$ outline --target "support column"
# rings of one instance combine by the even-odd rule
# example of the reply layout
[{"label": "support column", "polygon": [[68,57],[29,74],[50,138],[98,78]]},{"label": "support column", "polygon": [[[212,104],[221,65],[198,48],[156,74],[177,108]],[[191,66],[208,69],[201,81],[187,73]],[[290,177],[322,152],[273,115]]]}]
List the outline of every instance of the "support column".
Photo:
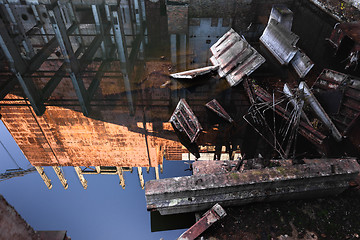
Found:
[{"label": "support column", "polygon": [[128,66],[128,57],[127,46],[124,32],[122,18],[121,10],[119,7],[118,11],[113,11],[112,13],[112,17],[113,29],[115,36],[115,40],[118,52],[118,57],[121,63],[121,67],[123,75],[124,84],[126,92],[129,107],[130,115],[134,115],[134,110],[132,93],[131,91],[130,80],[128,74],[129,67]]},{"label": "support column", "polygon": [[80,29],[80,25],[79,27],[78,22],[74,9],[74,7],[71,1],[70,1],[66,3],[66,7],[68,10],[69,16],[72,23],[76,23],[78,26],[78,27],[75,31],[75,34],[77,34],[76,39],[80,45],[84,46],[84,41],[81,35]]},{"label": "support column", "polygon": [[123,174],[123,170],[122,167],[118,167],[117,165],[116,169],[117,167],[117,172],[120,180],[119,184],[121,185],[124,190],[125,188],[125,182]]},{"label": "support column", "polygon": [[138,171],[138,173],[140,184],[142,189],[144,189],[144,180],[143,176],[142,169],[141,167],[137,167]]},{"label": "support column", "polygon": [[35,168],[39,174],[40,176],[43,180],[48,189],[52,189],[52,186],[51,181],[45,173],[44,170],[44,168],[40,166],[35,166]]},{"label": "support column", "polygon": [[82,171],[80,167],[79,166],[75,166],[74,168],[76,173],[77,173],[79,179],[84,189],[87,189],[87,181],[84,177],[82,173]]},{"label": "support column", "polygon": [[21,85],[26,96],[29,100],[34,110],[37,115],[42,115],[45,110],[45,106],[41,100],[41,96],[39,91],[34,83],[31,78],[23,78],[22,74],[25,74],[28,68],[28,64],[24,61],[13,40],[9,35],[4,24],[0,18],[0,45],[9,63],[10,69],[15,75],[20,84]]},{"label": "support column", "polygon": [[[97,5],[92,5],[92,10],[94,18],[96,29],[97,34],[103,36],[104,34],[104,30],[103,28],[101,16],[99,6]],[[101,46],[103,59],[107,59],[108,54],[107,53],[105,46],[105,42],[103,41],[102,40]]]},{"label": "support column", "polygon": [[83,81],[79,77],[80,66],[72,48],[71,43],[68,36],[66,32],[66,27],[61,15],[61,13],[59,5],[55,5],[53,8],[48,10],[50,18],[55,34],[60,46],[62,53],[64,57],[64,60],[67,65],[67,71],[68,71],[76,93],[80,103],[82,111],[85,116],[89,116],[91,109],[87,91],[86,90]]},{"label": "support column", "polygon": [[64,188],[65,189],[69,188],[68,187],[68,185],[67,181],[64,176],[59,166],[53,166],[53,168],[60,181]]},{"label": "support column", "polygon": [[159,167],[157,166],[154,167],[155,171],[155,174],[156,180],[160,179],[159,176]]}]

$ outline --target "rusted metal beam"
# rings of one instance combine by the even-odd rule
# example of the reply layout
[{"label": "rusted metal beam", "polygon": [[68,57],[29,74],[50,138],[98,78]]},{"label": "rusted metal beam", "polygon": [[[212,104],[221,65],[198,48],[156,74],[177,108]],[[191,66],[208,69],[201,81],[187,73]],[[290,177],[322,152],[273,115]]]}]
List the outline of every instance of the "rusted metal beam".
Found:
[{"label": "rusted metal beam", "polygon": [[204,105],[208,108],[213,111],[218,115],[226,120],[231,123],[233,122],[233,120],[230,116],[218,102],[216,99],[214,99]]},{"label": "rusted metal beam", "polygon": [[198,221],[190,228],[181,235],[177,240],[193,240],[197,238],[199,236],[207,229],[212,225],[219,220],[223,218],[227,215],[224,209],[217,203],[209,210],[204,214],[202,218]]}]

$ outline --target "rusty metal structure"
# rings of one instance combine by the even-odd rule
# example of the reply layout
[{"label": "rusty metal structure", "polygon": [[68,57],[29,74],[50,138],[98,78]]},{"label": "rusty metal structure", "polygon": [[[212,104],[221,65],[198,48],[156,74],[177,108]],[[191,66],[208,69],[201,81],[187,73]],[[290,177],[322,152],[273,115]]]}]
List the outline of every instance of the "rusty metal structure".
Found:
[{"label": "rusty metal structure", "polygon": [[197,139],[199,135],[202,130],[201,124],[199,122],[197,118],[187,103],[185,99],[180,99],[180,100],[176,108],[169,121],[173,124],[173,126],[181,132],[185,133],[188,137],[191,142],[193,143]]},{"label": "rusty metal structure", "polygon": [[356,141],[356,137],[357,131],[353,132],[351,130],[359,124],[360,112],[360,80],[355,77],[328,69],[324,69],[317,79],[313,86],[314,92],[321,100],[322,104],[331,115],[330,116],[336,126],[339,130],[342,137],[350,137],[354,146],[357,146]]},{"label": "rusty metal structure", "polygon": [[360,28],[360,23],[358,20],[357,22],[341,23],[337,23],[334,28],[330,36],[327,40],[335,50],[335,54],[337,54],[340,48],[349,48],[345,54],[347,54],[347,64],[345,67],[345,69],[352,67],[357,68],[358,63],[359,59],[360,43],[360,34],[359,36]]},{"label": "rusty metal structure", "polygon": [[215,204],[212,208],[205,213],[201,219],[197,221],[194,225],[182,234],[177,240],[193,240],[197,238],[199,236],[208,228],[216,222],[226,216],[226,212],[225,211],[220,205],[221,204]]},{"label": "rusty metal structure", "polygon": [[[266,137],[264,132],[257,130],[260,135],[265,138],[268,143],[277,151],[282,158],[286,158],[290,152],[291,146],[297,135],[299,133],[316,146],[321,152],[326,153],[327,151],[327,136],[314,128],[306,119],[301,118],[304,101],[302,100],[298,101],[292,111],[288,108],[285,99],[278,99],[269,93],[259,85],[249,84],[248,80],[244,82],[244,86],[253,105],[248,114],[244,116],[244,119],[256,129],[263,125],[270,133],[271,138]],[[270,110],[279,115],[286,121],[282,129],[275,130],[275,122],[271,128],[268,120],[264,118],[263,112],[266,110]],[[284,134],[280,137],[278,136],[278,132]],[[286,141],[286,139],[293,139],[290,141]],[[286,142],[286,147],[282,146]]]},{"label": "rusty metal structure", "polygon": [[214,100],[209,101],[205,106],[216,113],[219,116],[231,123],[235,121],[231,118],[231,117],[220,104],[216,99],[212,99]]}]

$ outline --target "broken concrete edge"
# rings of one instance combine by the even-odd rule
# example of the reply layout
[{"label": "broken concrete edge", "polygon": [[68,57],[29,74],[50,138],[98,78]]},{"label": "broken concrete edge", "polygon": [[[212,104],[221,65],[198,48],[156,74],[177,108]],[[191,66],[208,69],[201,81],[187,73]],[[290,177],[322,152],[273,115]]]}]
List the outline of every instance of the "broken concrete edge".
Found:
[{"label": "broken concrete edge", "polygon": [[225,210],[222,208],[220,204],[216,203],[213,207],[206,212],[201,219],[200,219],[191,227],[180,236],[177,240],[191,240],[195,239],[199,236],[207,229],[214,224],[214,223],[223,218],[227,215]]},{"label": "broken concrete edge", "polygon": [[206,210],[217,202],[224,206],[236,206],[256,202],[311,198],[335,195],[339,194],[349,187],[349,182],[353,180],[358,176],[359,170],[359,166],[355,158],[337,160],[320,159],[312,163],[270,168],[251,170],[242,173],[234,172],[223,174],[217,174],[197,175],[184,177],[180,177],[147,182],[145,191],[148,211],[158,211],[163,215]]},{"label": "broken concrete edge", "polygon": [[344,17],[335,12],[333,9],[331,9],[325,5],[325,4],[318,0],[308,0],[312,3],[326,13],[338,21],[342,22],[344,21]]},{"label": "broken concrete edge", "polygon": [[[297,179],[297,173],[301,173],[302,169],[308,172],[302,177],[306,178],[315,176],[319,174],[322,176],[328,176],[332,174],[330,167],[330,165],[337,164],[347,165],[348,170],[340,168],[338,174],[349,173],[359,173],[360,168],[356,158],[348,158],[346,159],[331,159],[333,160],[325,159],[306,159],[307,163],[290,166],[284,166],[260,169],[256,169],[250,170],[244,173],[236,172],[221,174],[208,174],[179,177],[156,180],[150,180],[146,182],[145,193],[146,195],[155,194],[159,194],[180,192],[187,189],[187,186],[182,183],[181,180],[186,179],[191,181],[194,185],[193,190],[202,190],[207,189],[201,183],[205,183],[202,178],[204,176],[213,180],[212,188],[220,187],[243,184],[253,184],[259,181],[268,182]],[[224,185],[215,179],[221,175],[226,182]],[[155,188],[163,184],[165,185],[160,188]],[[323,170],[322,174],[317,170]],[[278,179],[280,175],[282,179]],[[310,166],[313,168],[306,168]]]}]

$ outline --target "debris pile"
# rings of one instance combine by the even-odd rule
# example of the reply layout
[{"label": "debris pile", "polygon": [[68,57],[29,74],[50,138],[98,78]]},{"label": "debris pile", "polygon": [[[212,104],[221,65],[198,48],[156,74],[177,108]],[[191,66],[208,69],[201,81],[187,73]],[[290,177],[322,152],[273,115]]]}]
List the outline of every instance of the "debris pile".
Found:
[{"label": "debris pile", "polygon": [[[246,114],[240,118],[225,110],[219,99],[213,99],[204,105],[228,125],[230,130],[240,125],[240,121],[244,122],[246,127],[260,136],[271,150],[269,156],[248,157],[240,151],[237,159],[230,157],[230,161],[220,161],[220,157],[213,159],[218,161],[195,161],[190,169],[194,172],[192,176],[149,181],[146,185],[147,210],[158,211],[163,215],[204,211],[217,204],[224,206],[244,205],[248,203],[336,195],[342,192],[357,178],[360,168],[356,158],[343,157],[352,154],[356,156],[360,151],[360,144],[358,136],[360,132],[360,80],[355,77],[329,69],[320,69],[314,74],[308,74],[315,65],[304,52],[296,46],[300,37],[291,31],[293,16],[292,11],[282,5],[275,5],[272,10],[267,25],[259,40],[281,65],[292,65],[293,69],[289,70],[299,77],[294,81],[265,82],[249,76],[265,62],[265,58],[242,37],[232,29],[223,35],[210,49],[213,55],[210,59],[213,66],[172,74],[173,78],[192,78],[217,70],[219,76],[226,79],[231,87],[241,88],[247,96],[250,106]],[[197,142],[201,133],[205,139],[208,131],[203,129],[195,113],[185,99],[181,99],[170,119],[175,131],[185,134],[188,144],[183,144],[196,158],[200,157]],[[344,37],[352,38],[354,44],[350,53],[348,66],[356,66],[359,43],[353,35],[356,23],[336,25],[329,41],[338,51]],[[209,226],[201,225],[215,209],[208,211],[202,219],[178,239],[193,239]],[[305,151],[299,151],[299,141],[315,148],[318,154],[315,159]],[[227,151],[231,154],[232,149],[227,146]]]}]

